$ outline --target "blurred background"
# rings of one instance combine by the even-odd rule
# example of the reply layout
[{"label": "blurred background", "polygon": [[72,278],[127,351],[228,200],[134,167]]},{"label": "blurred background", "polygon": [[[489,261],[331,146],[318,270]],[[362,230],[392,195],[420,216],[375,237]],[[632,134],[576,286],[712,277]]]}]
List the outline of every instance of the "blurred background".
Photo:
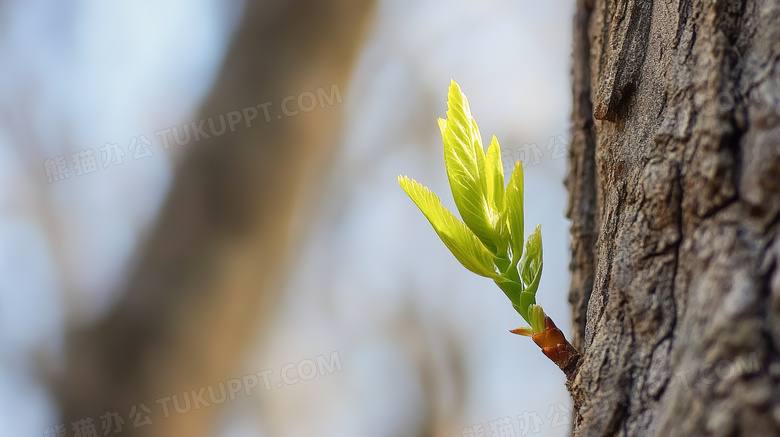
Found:
[{"label": "blurred background", "polygon": [[[191,436],[568,436],[570,403],[563,375],[530,340],[507,332],[524,323],[492,281],[472,274],[459,265],[397,184],[397,174],[408,174],[434,190],[452,208],[436,117],[444,117],[449,79],[457,80],[468,97],[485,141],[495,133],[502,147],[505,170],[516,158],[525,161],[526,228],[542,223],[545,263],[538,299],[565,333],[570,333],[568,226],[564,185],[570,107],[571,2],[432,0],[218,2],[214,0],[101,1],[0,0],[0,147],[0,436],[182,435]],[[217,403],[224,390],[233,394]]]}]

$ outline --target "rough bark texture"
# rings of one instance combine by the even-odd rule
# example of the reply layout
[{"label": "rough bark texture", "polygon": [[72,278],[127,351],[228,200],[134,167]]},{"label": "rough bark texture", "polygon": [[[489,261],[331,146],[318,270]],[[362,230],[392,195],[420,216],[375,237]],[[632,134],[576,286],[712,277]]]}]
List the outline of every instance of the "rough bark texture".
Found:
[{"label": "rough bark texture", "polygon": [[[220,407],[200,408],[165,418],[155,400],[185,393],[238,376],[237,364],[258,322],[269,318],[281,289],[277,285],[289,246],[301,229],[290,224],[298,196],[317,190],[316,180],[326,167],[335,144],[340,108],[334,105],[288,118],[266,122],[262,110],[250,129],[241,123],[234,132],[195,143],[177,171],[168,199],[145,245],[141,249],[119,302],[102,321],[92,326],[71,328],[66,341],[67,364],[62,376],[53,384],[67,429],[72,421],[93,417],[100,430],[100,415],[114,411],[127,418],[132,408],[143,403],[152,410],[153,425],[137,427],[128,419],[122,436],[200,436],[213,434],[211,420]],[[234,39],[217,82],[201,110],[198,120],[272,101],[272,117],[280,112],[280,102],[286,97],[337,85],[343,93],[374,2],[297,0],[248,2],[243,21]]]},{"label": "rough bark texture", "polygon": [[569,216],[572,221],[572,281],[570,293],[575,331],[572,342],[584,355],[568,385],[574,399],[574,435],[689,436],[780,436],[780,241],[777,237],[780,208],[780,3],[773,0],[740,1],[736,0],[579,0],[574,29],[572,142],[567,186],[570,194]]}]

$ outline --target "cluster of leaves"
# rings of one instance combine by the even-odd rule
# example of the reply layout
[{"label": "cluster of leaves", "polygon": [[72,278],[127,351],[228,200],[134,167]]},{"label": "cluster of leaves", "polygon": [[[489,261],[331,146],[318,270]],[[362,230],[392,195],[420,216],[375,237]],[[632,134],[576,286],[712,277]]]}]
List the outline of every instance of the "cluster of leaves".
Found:
[{"label": "cluster of leaves", "polygon": [[457,83],[452,80],[448,94],[447,120],[438,119],[443,138],[445,165],[455,204],[463,221],[441,205],[440,199],[426,187],[406,176],[399,176],[399,184],[421,210],[446,246],[464,267],[479,275],[493,279],[510,300],[514,308],[529,324],[531,328],[521,328],[519,334],[528,335],[544,331],[545,314],[540,306],[536,304],[535,295],[543,272],[541,230],[539,224],[524,243],[524,198],[522,161],[517,160],[505,189],[500,147],[494,135],[485,154],[477,123],[472,116],[468,102]]}]

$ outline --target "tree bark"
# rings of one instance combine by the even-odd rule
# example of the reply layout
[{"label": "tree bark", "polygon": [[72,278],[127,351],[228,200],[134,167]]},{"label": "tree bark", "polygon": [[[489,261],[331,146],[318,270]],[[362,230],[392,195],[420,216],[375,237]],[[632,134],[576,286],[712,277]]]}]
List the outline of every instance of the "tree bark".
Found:
[{"label": "tree bark", "polygon": [[[239,377],[237,364],[257,325],[270,317],[281,288],[278,284],[289,251],[302,229],[290,222],[300,197],[314,191],[336,145],[340,108],[334,105],[280,120],[282,99],[323,88],[330,93],[334,84],[344,94],[354,58],[358,50],[374,3],[354,0],[323,2],[313,0],[249,2],[216,84],[200,110],[197,120],[220,116],[270,102],[271,119],[266,120],[262,108],[250,128],[242,122],[224,135],[193,143],[175,176],[168,198],[145,244],[141,247],[119,301],[103,320],[91,326],[70,328],[66,340],[67,363],[62,375],[52,383],[61,411],[62,421],[70,431],[71,422],[92,417],[101,433],[99,415],[116,411],[125,421],[123,436],[205,436],[213,433],[212,420],[220,407],[189,407],[187,413],[176,414],[169,401],[170,418],[155,401],[176,395],[182,398],[201,388]],[[141,403],[151,410],[152,425],[136,427],[130,411],[142,414]]]},{"label": "tree bark", "polygon": [[772,0],[659,1],[637,0],[578,0],[574,27],[572,140],[567,181],[572,240],[570,301],[573,305],[574,344],[583,354],[578,370],[567,383],[574,400],[574,435],[689,436],[780,436],[780,241],[777,237],[780,208],[780,3]]}]

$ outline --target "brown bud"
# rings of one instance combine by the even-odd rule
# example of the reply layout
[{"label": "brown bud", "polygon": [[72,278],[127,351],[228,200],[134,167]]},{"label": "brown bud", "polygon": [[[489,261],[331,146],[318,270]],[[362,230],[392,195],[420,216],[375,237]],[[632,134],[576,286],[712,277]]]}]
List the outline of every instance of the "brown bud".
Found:
[{"label": "brown bud", "polygon": [[537,345],[541,348],[543,353],[564,371],[568,373],[576,364],[581,356],[578,352],[565,338],[561,330],[557,327],[548,315],[545,319],[545,331],[533,335],[532,338]]}]

